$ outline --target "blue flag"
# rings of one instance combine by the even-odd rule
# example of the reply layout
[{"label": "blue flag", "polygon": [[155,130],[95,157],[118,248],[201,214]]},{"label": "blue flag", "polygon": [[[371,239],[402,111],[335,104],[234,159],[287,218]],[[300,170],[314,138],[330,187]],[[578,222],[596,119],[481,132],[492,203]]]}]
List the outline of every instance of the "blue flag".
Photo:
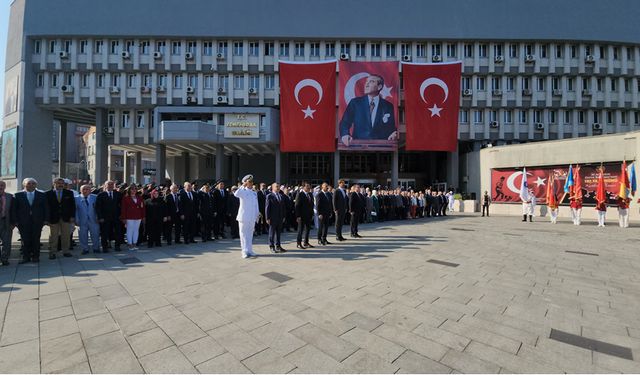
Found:
[{"label": "blue flag", "polygon": [[566,181],[564,187],[564,192],[566,193],[570,193],[570,186],[571,188],[574,184],[573,174],[572,165],[570,165]]},{"label": "blue flag", "polygon": [[631,194],[635,196],[635,193],[637,189],[637,181],[635,167],[635,161],[631,166],[630,179],[630,186]]}]

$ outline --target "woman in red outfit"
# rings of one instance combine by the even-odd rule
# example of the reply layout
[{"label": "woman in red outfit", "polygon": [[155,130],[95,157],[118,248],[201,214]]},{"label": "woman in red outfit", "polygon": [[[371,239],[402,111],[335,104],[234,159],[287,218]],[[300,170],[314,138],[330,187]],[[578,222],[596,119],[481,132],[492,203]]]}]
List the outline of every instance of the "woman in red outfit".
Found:
[{"label": "woman in red outfit", "polygon": [[129,250],[137,250],[136,245],[138,240],[140,224],[145,219],[145,207],[142,197],[138,196],[136,186],[132,184],[126,191],[124,198],[123,196],[121,211],[121,219],[126,228],[126,238]]}]

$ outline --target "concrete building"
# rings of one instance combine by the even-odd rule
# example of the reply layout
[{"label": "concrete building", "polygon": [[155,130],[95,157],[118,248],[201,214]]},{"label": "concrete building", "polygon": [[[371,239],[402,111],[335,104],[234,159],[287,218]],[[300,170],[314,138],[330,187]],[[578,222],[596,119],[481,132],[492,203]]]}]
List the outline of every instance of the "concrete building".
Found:
[{"label": "concrete building", "polygon": [[[104,181],[109,173],[109,161],[117,149],[125,157],[123,175],[142,182],[145,169],[156,169],[154,181],[166,176],[174,180],[224,178],[234,181],[244,173],[253,172],[259,180],[316,181],[343,178],[370,183],[419,185],[445,183],[468,190],[469,172],[460,168],[465,155],[490,143],[496,145],[626,132],[640,128],[640,35],[634,26],[640,14],[640,3],[630,0],[534,1],[495,0],[481,5],[470,0],[434,1],[369,1],[365,8],[358,3],[334,0],[312,3],[287,0],[274,3],[255,0],[226,2],[166,0],[160,3],[153,1],[14,0],[11,7],[6,63],[5,129],[18,128],[17,168],[15,177],[7,178],[11,190],[26,175],[49,181],[52,172],[48,159],[29,151],[50,146],[55,126],[64,135],[70,122],[96,127],[93,180]],[[463,61],[463,70],[458,152],[404,152],[404,103],[400,103],[400,147],[397,153],[280,153],[279,146],[278,60],[315,61],[342,57],[357,61],[409,60],[416,62]],[[225,122],[240,114],[255,124],[255,138],[234,138],[224,134]],[[64,162],[57,172],[67,174]],[[154,162],[145,168],[144,159]]]}]

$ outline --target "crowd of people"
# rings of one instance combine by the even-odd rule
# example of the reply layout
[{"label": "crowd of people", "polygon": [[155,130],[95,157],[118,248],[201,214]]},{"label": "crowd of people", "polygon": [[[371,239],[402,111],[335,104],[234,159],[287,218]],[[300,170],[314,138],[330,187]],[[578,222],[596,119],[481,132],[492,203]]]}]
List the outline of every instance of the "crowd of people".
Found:
[{"label": "crowd of people", "polygon": [[[336,241],[345,241],[342,231],[343,225],[349,225],[351,238],[361,237],[358,231],[359,224],[381,221],[404,220],[446,215],[453,210],[453,191],[389,189],[363,187],[357,184],[348,187],[344,180],[340,180],[337,187],[324,183],[313,188],[307,182],[294,186],[261,183],[254,185],[252,177],[228,188],[223,180],[200,186],[187,181],[180,186],[169,181],[161,185],[117,184],[113,181],[106,181],[102,186],[82,185],[78,192],[70,189],[70,180],[55,178],[48,191],[38,190],[38,182],[32,178],[23,179],[23,190],[13,195],[5,192],[6,184],[0,180],[0,221],[1,261],[4,266],[9,264],[13,228],[18,227],[21,243],[21,263],[38,262],[40,257],[41,235],[44,225],[49,227],[48,247],[50,260],[58,256],[71,257],[73,247],[79,246],[81,254],[119,252],[126,246],[127,250],[134,251],[144,244],[149,248],[165,245],[195,243],[198,237],[202,242],[213,241],[229,236],[233,239],[240,238],[244,257],[256,256],[250,248],[252,237],[268,234],[270,251],[274,253],[286,252],[279,241],[282,231],[297,231],[297,247],[301,249],[315,247],[310,242],[311,227],[316,229],[318,246],[331,244],[327,239],[329,226],[335,226]],[[79,245],[73,240],[76,229]],[[255,193],[255,209],[252,202]]]}]

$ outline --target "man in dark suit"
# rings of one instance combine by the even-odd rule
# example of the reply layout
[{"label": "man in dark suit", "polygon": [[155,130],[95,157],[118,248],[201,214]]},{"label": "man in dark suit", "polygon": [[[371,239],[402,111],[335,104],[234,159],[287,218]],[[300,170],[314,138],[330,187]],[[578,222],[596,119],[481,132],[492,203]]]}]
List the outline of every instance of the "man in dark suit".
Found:
[{"label": "man in dark suit", "polygon": [[330,199],[328,195],[328,184],[324,182],[321,186],[321,190],[316,194],[315,199],[315,205],[318,216],[318,226],[317,237],[319,245],[326,245],[330,244],[327,240],[327,236],[330,216],[332,211],[332,204]]},{"label": "man in dark suit", "polygon": [[214,199],[212,194],[211,194],[209,185],[205,184],[198,194],[198,210],[200,217],[201,237],[203,242],[212,240],[211,234],[214,222],[215,214]]},{"label": "man in dark suit", "polygon": [[347,210],[347,193],[345,189],[345,181],[341,179],[338,183],[338,187],[333,195],[333,207],[335,215],[336,240],[341,241],[346,241],[342,234],[342,227],[344,223],[344,217]]},{"label": "man in dark suit", "polygon": [[5,192],[6,186],[6,182],[0,179],[0,240],[1,244],[0,255],[0,260],[3,266],[8,266],[11,249],[13,231],[15,227],[17,219],[16,216],[15,203],[15,199],[12,194]]},{"label": "man in dark suit", "polygon": [[36,190],[37,182],[34,178],[25,178],[22,183],[23,187],[23,191],[16,193],[15,202],[16,221],[20,234],[22,242],[22,258],[20,263],[35,262],[39,262],[40,248],[40,240],[43,226],[48,224],[49,216],[49,207],[46,200],[45,193]]},{"label": "man in dark suit", "polygon": [[100,225],[100,232],[102,251],[105,253],[109,252],[109,243],[113,239],[115,251],[120,251],[120,246],[123,241],[123,236],[122,227],[120,219],[121,210],[122,194],[115,190],[115,182],[109,180],[104,183],[103,191],[98,194],[95,207],[99,225]]},{"label": "man in dark suit", "polygon": [[286,252],[281,245],[280,239],[286,212],[286,204],[283,197],[280,193],[280,187],[278,183],[274,182],[271,187],[271,192],[266,196],[265,205],[265,214],[266,222],[269,226],[269,246],[272,253]]},{"label": "man in dark suit", "polygon": [[[312,248],[315,247],[309,244],[309,237],[310,227],[313,220],[313,199],[310,192],[310,184],[305,182],[302,189],[298,193],[295,199],[295,215],[298,226],[297,239],[297,248],[304,249],[308,247]],[[304,237],[304,243],[302,242]]]},{"label": "man in dark suit", "polygon": [[266,183],[259,183],[259,189],[255,192],[257,193],[258,207],[260,215],[261,215],[256,223],[255,230],[256,235],[260,235],[267,232],[265,217],[266,196],[270,193],[266,189]]},{"label": "man in dark suit", "polygon": [[181,236],[182,221],[180,217],[179,206],[179,193],[177,184],[173,183],[170,187],[170,190],[168,194],[166,194],[165,199],[166,206],[169,219],[167,224],[168,228],[165,232],[165,234],[168,246],[172,244],[172,231],[175,236],[175,244],[181,244],[180,236]]},{"label": "man in dark suit", "polygon": [[370,75],[366,81],[363,96],[352,99],[349,103],[340,122],[340,133],[341,141],[345,146],[349,147],[353,139],[362,139],[369,140],[371,139],[392,141],[397,139],[397,131],[394,116],[394,105],[381,97],[380,93],[384,87],[384,79],[378,75]]},{"label": "man in dark suit", "polygon": [[351,237],[358,238],[362,237],[358,233],[358,227],[359,221],[362,211],[364,208],[364,203],[361,199],[359,192],[359,185],[355,184],[357,185],[352,186],[350,195],[349,196],[349,211],[351,215]]},{"label": "man in dark suit", "polygon": [[195,243],[194,237],[195,233],[196,217],[198,213],[198,196],[192,189],[192,184],[189,182],[185,182],[183,191],[180,192],[179,199],[179,212],[182,223],[183,236],[185,244]]},{"label": "man in dark suit", "polygon": [[59,240],[61,245],[60,249],[63,253],[64,257],[71,257],[70,249],[71,231],[71,227],[75,220],[75,198],[73,192],[64,188],[65,182],[63,178],[56,178],[53,182],[53,188],[45,193],[46,198],[49,209],[49,216],[48,220],[50,229],[49,244],[49,259],[56,259],[55,251],[57,250]]},{"label": "man in dark suit", "polygon": [[213,193],[215,212],[215,216],[214,231],[215,239],[221,238],[225,238],[224,229],[228,210],[227,205],[227,193],[225,190],[225,185],[222,180],[218,180],[216,189],[214,189]]}]

